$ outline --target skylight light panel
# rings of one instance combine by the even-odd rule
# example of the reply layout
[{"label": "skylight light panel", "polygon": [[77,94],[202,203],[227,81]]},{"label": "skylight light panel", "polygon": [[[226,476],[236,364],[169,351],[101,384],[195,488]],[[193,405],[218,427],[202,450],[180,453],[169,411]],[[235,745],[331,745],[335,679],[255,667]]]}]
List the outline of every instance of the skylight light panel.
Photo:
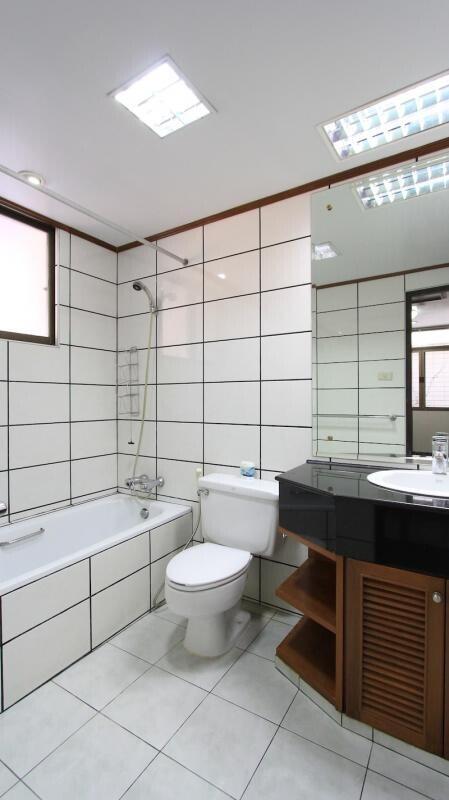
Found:
[{"label": "skylight light panel", "polygon": [[113,93],[114,98],[161,137],[165,136],[209,114],[213,110],[209,103],[193,88],[168,56],[156,64],[145,73],[122,88]]},{"label": "skylight light panel", "polygon": [[421,82],[412,87],[387,96],[375,102],[322,125],[322,130],[339,158],[344,159],[449,122],[449,73],[444,74]]},{"label": "skylight light panel", "polygon": [[375,176],[371,176],[356,184],[355,189],[362,204],[366,209],[370,209],[400,201],[440,191],[449,188],[449,156],[444,157],[430,162],[419,162],[405,168],[401,168],[395,171]]}]

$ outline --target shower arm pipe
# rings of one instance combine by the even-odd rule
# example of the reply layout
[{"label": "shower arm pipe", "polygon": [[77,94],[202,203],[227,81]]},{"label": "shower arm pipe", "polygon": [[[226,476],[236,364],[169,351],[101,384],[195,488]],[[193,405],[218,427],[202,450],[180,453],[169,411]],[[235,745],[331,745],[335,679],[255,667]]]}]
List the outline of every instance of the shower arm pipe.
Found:
[{"label": "shower arm pipe", "polygon": [[159,252],[176,261],[184,266],[188,266],[188,259],[179,256],[164,248],[137,235],[132,231],[119,225],[75,202],[51,190],[44,186],[35,186],[29,183],[25,177],[3,165],[0,164],[0,172],[7,176],[24,184],[29,188],[39,192],[104,225],[141,244]]}]

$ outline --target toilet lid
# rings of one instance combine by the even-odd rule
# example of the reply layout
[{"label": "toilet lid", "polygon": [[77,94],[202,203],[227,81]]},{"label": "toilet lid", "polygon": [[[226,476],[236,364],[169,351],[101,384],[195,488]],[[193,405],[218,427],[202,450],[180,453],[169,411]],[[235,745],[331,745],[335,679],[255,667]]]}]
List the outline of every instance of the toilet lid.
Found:
[{"label": "toilet lid", "polygon": [[246,569],[252,557],[250,553],[242,550],[207,542],[187,549],[174,557],[167,565],[166,574],[168,580],[174,583],[187,586],[202,586],[219,582],[230,578]]}]

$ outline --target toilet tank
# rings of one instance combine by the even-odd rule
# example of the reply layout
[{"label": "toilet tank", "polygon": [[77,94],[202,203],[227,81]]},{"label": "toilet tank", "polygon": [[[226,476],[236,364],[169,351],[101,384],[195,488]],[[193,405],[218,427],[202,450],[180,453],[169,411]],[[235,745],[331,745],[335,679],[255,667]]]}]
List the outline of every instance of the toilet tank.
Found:
[{"label": "toilet tank", "polygon": [[278,482],[218,473],[214,473],[199,479],[203,535],[206,540],[219,544],[244,550],[256,555],[271,555],[274,550],[278,520]]}]

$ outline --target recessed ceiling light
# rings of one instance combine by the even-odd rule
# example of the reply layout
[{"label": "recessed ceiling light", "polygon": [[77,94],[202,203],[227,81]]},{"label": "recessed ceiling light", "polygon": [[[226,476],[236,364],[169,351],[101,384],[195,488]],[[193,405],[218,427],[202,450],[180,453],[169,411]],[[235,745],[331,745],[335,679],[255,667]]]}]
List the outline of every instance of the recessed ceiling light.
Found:
[{"label": "recessed ceiling light", "polygon": [[218,272],[217,277],[223,280],[227,279],[226,278],[226,274],[224,273],[219,273]]},{"label": "recessed ceiling light", "polygon": [[340,159],[344,159],[449,122],[449,72],[426,80],[411,87],[386,96],[377,101],[348,113],[340,118],[327,122],[321,126],[327,139]]},{"label": "recessed ceiling light", "polygon": [[449,188],[449,159],[447,155],[440,158],[425,162],[417,162],[412,165],[379,175],[370,177],[360,182],[355,186],[357,194],[364,207],[368,209],[440,191]]},{"label": "recessed ceiling light", "polygon": [[214,109],[189,82],[170,58],[166,56],[141,75],[131,81],[112,94],[117,101],[124,106],[140,120],[161,137],[165,136],[211,113]]},{"label": "recessed ceiling light", "polygon": [[45,185],[45,180],[42,176],[37,173],[31,171],[25,170],[21,170],[18,174],[24,179],[32,186],[41,186]]},{"label": "recessed ceiling light", "polygon": [[331,242],[325,242],[321,243],[312,245],[312,260],[322,260],[336,257],[339,253],[336,250]]}]

